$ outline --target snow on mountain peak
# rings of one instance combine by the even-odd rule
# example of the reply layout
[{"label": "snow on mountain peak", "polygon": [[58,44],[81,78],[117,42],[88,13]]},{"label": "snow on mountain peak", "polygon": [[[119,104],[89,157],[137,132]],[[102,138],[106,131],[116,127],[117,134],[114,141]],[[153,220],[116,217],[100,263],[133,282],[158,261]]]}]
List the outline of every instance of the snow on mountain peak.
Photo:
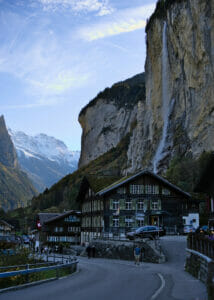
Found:
[{"label": "snow on mountain peak", "polygon": [[53,161],[63,161],[66,163],[73,165],[74,162],[76,164],[79,159],[80,153],[79,151],[70,151],[67,147],[64,142],[48,135],[41,133],[37,135],[33,136],[28,135],[23,132],[19,131],[16,132],[9,129],[9,133],[17,150],[21,151],[29,156],[41,156]]}]

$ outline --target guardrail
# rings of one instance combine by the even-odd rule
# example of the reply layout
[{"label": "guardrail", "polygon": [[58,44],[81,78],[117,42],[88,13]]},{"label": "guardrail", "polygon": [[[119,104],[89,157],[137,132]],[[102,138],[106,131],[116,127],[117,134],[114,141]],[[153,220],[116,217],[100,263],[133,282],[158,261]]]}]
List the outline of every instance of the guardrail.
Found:
[{"label": "guardrail", "polygon": [[[38,268],[34,268],[30,269],[29,265],[25,265],[27,269],[13,271],[5,272],[0,273],[0,288],[4,288],[10,286],[19,285],[20,283],[19,282],[21,282],[21,284],[25,283],[34,282],[39,280],[42,278],[35,280],[35,277],[30,278],[30,274],[40,273],[48,271],[56,271],[55,274],[49,272],[48,276],[41,279],[54,278],[59,278],[60,276],[60,270],[67,269],[67,271],[65,275],[63,272],[62,276],[70,274],[76,271],[77,269],[78,260],[76,260],[69,263],[63,264],[56,264],[52,266],[47,266]],[[16,279],[21,277],[19,276],[23,277],[22,280],[18,280],[18,283],[19,284],[12,284],[13,282],[12,280],[8,282],[1,282],[9,278],[15,277]]]},{"label": "guardrail", "polygon": [[[20,275],[24,275],[34,273],[45,271],[53,270],[57,270],[63,268],[67,268],[71,267],[74,272],[75,272],[78,261],[67,264],[59,265],[58,265],[46,267],[37,268],[21,270],[16,271],[6,272],[0,273],[0,278],[4,278],[16,276]],[[74,269],[72,268],[73,266],[74,268]]]},{"label": "guardrail", "polygon": [[30,268],[34,266],[44,265],[53,264],[57,264],[54,262],[46,262],[42,263],[28,264],[17,265],[9,266],[4,266],[0,267],[0,271],[6,269],[11,269],[26,268]]},{"label": "guardrail", "polygon": [[187,246],[188,248],[196,251],[207,256],[208,257],[214,260],[214,240],[209,237],[209,236],[204,234],[200,234],[190,233],[188,236],[187,242]]}]

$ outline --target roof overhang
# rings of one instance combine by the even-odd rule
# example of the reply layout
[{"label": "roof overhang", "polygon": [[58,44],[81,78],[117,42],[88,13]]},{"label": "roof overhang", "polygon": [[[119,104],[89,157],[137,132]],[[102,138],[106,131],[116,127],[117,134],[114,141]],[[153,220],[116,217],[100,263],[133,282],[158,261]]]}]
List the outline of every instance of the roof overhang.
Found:
[{"label": "roof overhang", "polygon": [[148,170],[143,170],[127,178],[128,177],[125,177],[118,182],[116,182],[108,187],[98,192],[97,195],[102,196],[103,196],[109,192],[110,192],[123,185],[129,182],[130,182],[136,178],[143,175],[148,175],[153,177],[160,181],[165,185],[171,188],[177,192],[188,198],[191,198],[191,194],[188,193],[183,191],[183,190],[171,183],[169,181],[162,177]]}]

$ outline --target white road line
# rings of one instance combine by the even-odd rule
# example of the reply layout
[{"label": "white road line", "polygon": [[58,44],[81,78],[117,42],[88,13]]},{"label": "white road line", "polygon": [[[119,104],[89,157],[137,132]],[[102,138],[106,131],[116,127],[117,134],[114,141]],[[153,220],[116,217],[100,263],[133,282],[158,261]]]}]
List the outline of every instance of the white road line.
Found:
[{"label": "white road line", "polygon": [[159,294],[161,293],[165,286],[165,281],[163,277],[160,273],[158,273],[156,274],[160,277],[161,281],[161,285],[159,289],[155,292],[151,298],[151,300],[152,300],[156,299]]}]

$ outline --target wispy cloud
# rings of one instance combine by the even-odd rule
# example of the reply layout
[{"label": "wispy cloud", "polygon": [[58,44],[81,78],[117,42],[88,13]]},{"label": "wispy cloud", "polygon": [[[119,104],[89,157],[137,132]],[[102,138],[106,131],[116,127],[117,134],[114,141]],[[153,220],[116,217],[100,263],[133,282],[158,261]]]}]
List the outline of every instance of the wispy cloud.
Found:
[{"label": "wispy cloud", "polygon": [[[36,32],[35,30],[34,23],[30,24],[31,19],[29,17],[24,20],[20,20],[21,30],[19,25],[18,16],[16,22],[17,29],[12,32],[10,41],[0,46],[0,72],[11,74],[15,78],[21,80],[25,87],[25,93],[31,103],[20,105],[11,106],[10,108],[31,108],[41,106],[57,105],[66,99],[69,101],[68,93],[73,90],[80,88],[86,83],[90,76],[86,66],[75,58],[73,60],[72,49],[68,49],[65,45],[66,39],[61,39],[52,31],[45,26],[45,28],[40,29],[37,22]],[[28,36],[28,39],[22,38]]]},{"label": "wispy cloud", "polygon": [[121,11],[116,12],[109,17],[105,22],[100,22],[92,25],[88,27],[84,27],[79,29],[78,33],[84,40],[91,41],[111,36],[129,32],[144,28],[146,24],[146,19],[151,15],[155,8],[155,4],[151,4],[153,5],[148,5],[139,7],[132,9],[128,9]]},{"label": "wispy cloud", "polygon": [[47,10],[55,11],[60,10],[65,10],[69,9],[75,12],[94,12],[98,15],[101,16],[110,14],[114,11],[110,4],[108,0],[38,0],[43,6],[44,9]]}]

